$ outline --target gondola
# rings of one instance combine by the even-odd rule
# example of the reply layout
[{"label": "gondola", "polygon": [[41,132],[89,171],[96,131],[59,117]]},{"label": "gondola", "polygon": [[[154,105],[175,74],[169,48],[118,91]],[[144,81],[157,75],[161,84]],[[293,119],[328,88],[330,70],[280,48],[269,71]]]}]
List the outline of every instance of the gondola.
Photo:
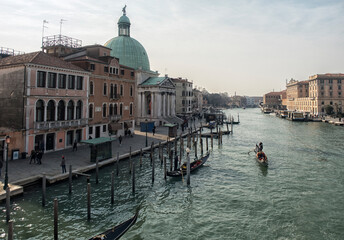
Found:
[{"label": "gondola", "polygon": [[[203,165],[207,160],[209,157],[209,152],[207,152],[206,155],[202,156],[200,159],[196,159],[196,160],[190,163],[190,172],[191,172],[197,169]],[[167,172],[167,176],[174,177],[179,177],[183,175],[185,176],[187,172],[186,165],[187,164],[183,164],[181,168],[175,171],[169,171]]]},{"label": "gondola", "polygon": [[138,214],[139,211],[137,211],[135,215],[133,217],[126,221],[116,226],[115,226],[108,230],[89,239],[90,240],[114,240],[118,239],[129,230],[130,227],[135,224],[136,220],[137,220]]},{"label": "gondola", "polygon": [[267,167],[268,165],[268,159],[266,155],[263,151],[259,152],[258,152],[256,148],[254,151],[256,155],[256,159],[258,163],[262,166]]}]

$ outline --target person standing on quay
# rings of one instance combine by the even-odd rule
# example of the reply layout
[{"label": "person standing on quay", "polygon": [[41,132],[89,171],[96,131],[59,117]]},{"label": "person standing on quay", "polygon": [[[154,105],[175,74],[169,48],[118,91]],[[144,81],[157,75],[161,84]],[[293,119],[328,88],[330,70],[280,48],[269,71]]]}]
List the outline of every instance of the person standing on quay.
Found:
[{"label": "person standing on quay", "polygon": [[119,139],[119,143],[121,147],[122,140],[122,136],[120,134]]},{"label": "person standing on quay", "polygon": [[152,130],[153,136],[154,136],[156,129],[155,125],[154,125]]},{"label": "person standing on quay", "polygon": [[36,151],[34,149],[31,151],[30,160],[29,164],[31,164],[32,160],[34,164],[36,161]]},{"label": "person standing on quay", "polygon": [[65,158],[62,154],[62,158],[60,166],[62,167],[62,173],[66,173],[66,167]]},{"label": "person standing on quay", "polygon": [[73,153],[75,149],[76,152],[77,150],[77,141],[75,138],[73,145]]}]

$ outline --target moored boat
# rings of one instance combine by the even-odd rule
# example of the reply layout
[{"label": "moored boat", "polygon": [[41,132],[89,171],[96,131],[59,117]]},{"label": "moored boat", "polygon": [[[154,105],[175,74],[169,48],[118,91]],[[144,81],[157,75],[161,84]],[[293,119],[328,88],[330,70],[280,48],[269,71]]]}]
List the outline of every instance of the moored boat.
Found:
[{"label": "moored boat", "polygon": [[138,214],[139,211],[137,211],[135,215],[133,217],[126,221],[118,225],[111,228],[106,231],[91,238],[88,240],[114,240],[118,239],[129,230],[130,227],[135,224],[136,220],[137,220]]},{"label": "moored boat", "polygon": [[[190,163],[190,172],[192,172],[199,168],[200,167],[206,162],[209,157],[209,152],[207,152],[206,155],[202,156],[200,159],[196,159],[196,160]],[[179,169],[175,171],[169,171],[167,172],[167,176],[174,177],[179,177],[183,175],[185,176],[187,172],[186,164],[183,164],[180,169]]]}]

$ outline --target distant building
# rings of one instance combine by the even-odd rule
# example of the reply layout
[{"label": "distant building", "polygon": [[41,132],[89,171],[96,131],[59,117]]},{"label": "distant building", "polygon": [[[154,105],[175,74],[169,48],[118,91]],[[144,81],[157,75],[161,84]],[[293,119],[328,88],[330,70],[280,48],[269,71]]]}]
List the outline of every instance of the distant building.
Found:
[{"label": "distant building", "polygon": [[79,141],[86,139],[87,133],[88,93],[89,73],[83,69],[79,67],[55,57],[49,55],[43,52],[35,52],[27,54],[7,57],[0,60],[0,95],[2,96],[0,100],[0,107],[2,114],[0,114],[0,135],[10,135],[11,139],[10,151],[16,149],[22,153],[29,153],[33,150],[51,151],[55,150],[64,149],[72,146],[74,140]]},{"label": "distant building", "polygon": [[258,107],[261,102],[263,102],[263,97],[257,97],[255,96],[251,97],[247,96],[245,97],[246,99],[246,107]]},{"label": "distant building", "polygon": [[203,95],[201,91],[195,88],[194,87],[193,92],[192,109],[194,113],[202,113],[203,105]]},{"label": "distant building", "polygon": [[263,97],[263,103],[264,107],[272,108],[275,109],[279,109],[281,108],[282,100],[282,92],[272,92],[265,94]]},{"label": "distant building", "polygon": [[287,83],[287,106],[288,110],[294,111],[295,110],[309,113],[313,115],[321,115],[325,114],[325,110],[326,106],[332,106],[335,113],[343,113],[343,108],[344,98],[342,93],[342,89],[344,80],[344,74],[339,73],[337,74],[317,74],[309,77],[309,80],[303,81],[298,81],[292,80]]},{"label": "distant building", "polygon": [[177,78],[173,78],[171,79],[175,85],[176,89],[176,114],[180,116],[190,115],[192,114],[192,110],[193,90],[193,83],[187,80],[188,79]]}]

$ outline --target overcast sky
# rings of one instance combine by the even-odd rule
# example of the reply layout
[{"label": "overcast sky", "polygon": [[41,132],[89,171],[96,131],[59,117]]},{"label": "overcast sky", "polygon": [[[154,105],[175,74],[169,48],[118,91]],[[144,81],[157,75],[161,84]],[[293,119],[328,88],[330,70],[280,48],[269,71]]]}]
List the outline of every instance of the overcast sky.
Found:
[{"label": "overcast sky", "polygon": [[117,22],[122,13],[123,5],[127,5],[127,15],[131,22],[131,36],[140,42],[145,48],[149,57],[151,69],[159,71],[163,76],[166,72],[170,77],[182,77],[193,81],[195,86],[205,88],[211,92],[226,92],[230,95],[241,95],[258,96],[274,90],[277,91],[285,89],[285,79],[307,80],[310,75],[321,73],[344,73],[344,0],[258,0],[254,1],[244,0],[126,0],[98,0],[0,0],[1,11],[0,24],[0,46],[26,52],[40,51],[43,19],[48,21],[44,36],[60,34],[60,19],[66,19],[62,26],[62,34],[82,40],[83,45],[96,44],[104,44],[108,40],[117,36]]}]

